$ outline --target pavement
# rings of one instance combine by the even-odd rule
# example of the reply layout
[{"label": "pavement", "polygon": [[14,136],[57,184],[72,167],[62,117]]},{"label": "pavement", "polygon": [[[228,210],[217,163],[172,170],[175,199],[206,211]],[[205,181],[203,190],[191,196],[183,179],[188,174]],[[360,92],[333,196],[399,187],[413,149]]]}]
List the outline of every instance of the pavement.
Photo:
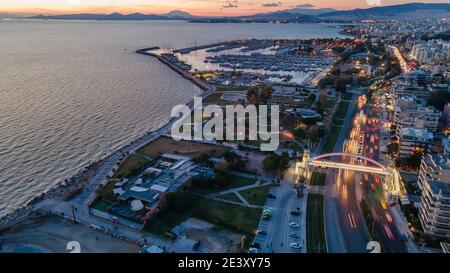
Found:
[{"label": "pavement", "polygon": [[[299,175],[295,174],[295,165],[294,163],[280,182],[280,187],[274,187],[269,191],[277,197],[273,199],[268,198],[264,209],[269,209],[273,211],[273,217],[269,220],[265,220],[261,219],[258,229],[266,231],[267,235],[255,235],[254,242],[260,243],[262,253],[298,253],[306,251],[305,242],[306,218],[306,210],[305,197],[301,198],[296,197],[293,187]],[[290,243],[296,243],[302,246],[301,248],[291,248]],[[291,215],[291,211],[299,211],[300,216]],[[290,223],[294,223],[299,226],[290,226]]]}]

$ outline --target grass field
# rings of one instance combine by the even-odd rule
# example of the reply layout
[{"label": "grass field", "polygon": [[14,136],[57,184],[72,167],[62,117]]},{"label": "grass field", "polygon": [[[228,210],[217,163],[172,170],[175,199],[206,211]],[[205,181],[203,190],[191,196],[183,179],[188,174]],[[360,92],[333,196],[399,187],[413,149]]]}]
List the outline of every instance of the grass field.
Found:
[{"label": "grass field", "polygon": [[130,155],[120,166],[116,173],[115,173],[113,178],[117,178],[118,179],[131,177],[137,175],[146,165],[150,163],[150,161],[142,157],[134,155]]},{"label": "grass field", "polygon": [[340,119],[333,118],[332,123],[333,125],[337,125],[342,126],[344,122],[344,120]]},{"label": "grass field", "polygon": [[336,142],[340,132],[341,127],[334,126],[332,125],[326,141],[321,152],[322,154],[326,153],[330,153],[333,152]]},{"label": "grass field", "polygon": [[146,225],[145,230],[146,231],[157,235],[164,236],[173,228],[191,217],[195,217],[219,226],[227,228],[233,231],[250,235],[254,235],[259,223],[260,218],[262,211],[261,209],[251,208],[241,206],[197,196],[190,196],[194,203],[189,207],[174,211],[157,218],[157,219],[154,223]]},{"label": "grass field", "polygon": [[270,186],[264,186],[262,187],[254,188],[246,190],[240,191],[241,196],[245,198],[247,202],[253,205],[261,206],[265,205],[267,198],[269,192]]},{"label": "grass field", "polygon": [[255,179],[234,175],[230,175],[229,178],[229,183],[221,187],[215,188],[197,187],[193,186],[192,189],[196,192],[200,194],[210,194],[219,192],[231,189],[245,186],[250,185],[255,183]]},{"label": "grass field", "polygon": [[242,206],[199,197],[196,197],[191,211],[193,215],[206,221],[219,225],[227,227],[233,230],[241,232],[250,235],[254,235],[259,223],[260,218],[262,211],[262,209],[244,207]]},{"label": "grass field", "polygon": [[315,194],[308,194],[307,207],[307,253],[326,253],[327,251],[324,222],[324,215],[323,211],[324,207],[324,200],[323,195]]},{"label": "grass field", "polygon": [[101,198],[102,200],[107,201],[113,202],[116,201],[116,198],[113,192],[116,182],[114,181],[109,181],[106,185],[97,189],[96,192],[97,196]]},{"label": "grass field", "polygon": [[325,186],[326,178],[326,174],[324,173],[318,173],[314,172],[312,175],[310,184],[314,186]]},{"label": "grass field", "polygon": [[338,107],[334,116],[334,118],[340,119],[344,119],[346,115],[349,104],[349,102],[347,101],[341,101],[338,106]]},{"label": "grass field", "polygon": [[343,93],[342,98],[344,100],[351,100],[353,95],[352,93]]},{"label": "grass field", "polygon": [[218,145],[206,144],[197,142],[189,141],[176,141],[171,138],[167,137],[160,137],[143,147],[138,150],[138,152],[146,155],[152,157],[156,157],[163,153],[172,153],[177,152],[181,154],[192,155],[197,155],[201,153],[207,153],[211,155],[220,155],[228,149]]},{"label": "grass field", "polygon": [[230,201],[242,203],[241,199],[234,193],[230,193],[228,194],[222,195],[218,197],[218,198]]},{"label": "grass field", "polygon": [[104,212],[108,212],[108,206],[112,203],[102,200],[96,200],[91,206],[91,208]]},{"label": "grass field", "polygon": [[169,232],[171,229],[180,224],[192,216],[191,211],[189,210],[185,210],[183,211],[174,211],[170,212],[170,213],[158,218],[155,222],[151,224],[147,224],[144,229],[145,231],[161,236],[166,236],[167,232]]}]

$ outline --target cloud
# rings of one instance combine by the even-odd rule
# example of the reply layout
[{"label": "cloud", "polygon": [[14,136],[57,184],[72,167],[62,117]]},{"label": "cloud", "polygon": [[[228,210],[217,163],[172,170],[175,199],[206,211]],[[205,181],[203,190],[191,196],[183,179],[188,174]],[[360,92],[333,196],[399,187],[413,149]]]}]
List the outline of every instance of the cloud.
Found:
[{"label": "cloud", "polygon": [[282,2],[273,2],[271,3],[263,3],[262,6],[265,7],[278,7],[282,5]]},{"label": "cloud", "polygon": [[237,8],[238,6],[238,1],[236,0],[230,0],[232,1],[227,1],[226,4],[222,5],[222,8]]},{"label": "cloud", "polygon": [[307,3],[303,4],[295,5],[296,8],[312,8],[316,7],[312,4]]}]

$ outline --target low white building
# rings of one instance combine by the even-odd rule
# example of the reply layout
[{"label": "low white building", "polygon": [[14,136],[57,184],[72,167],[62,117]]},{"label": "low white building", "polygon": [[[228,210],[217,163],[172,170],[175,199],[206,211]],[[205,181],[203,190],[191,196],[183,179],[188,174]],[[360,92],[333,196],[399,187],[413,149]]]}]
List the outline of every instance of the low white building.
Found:
[{"label": "low white building", "polygon": [[402,127],[399,131],[398,135],[399,145],[398,153],[400,158],[406,158],[419,152],[424,153],[430,150],[433,144],[433,134],[424,128]]}]

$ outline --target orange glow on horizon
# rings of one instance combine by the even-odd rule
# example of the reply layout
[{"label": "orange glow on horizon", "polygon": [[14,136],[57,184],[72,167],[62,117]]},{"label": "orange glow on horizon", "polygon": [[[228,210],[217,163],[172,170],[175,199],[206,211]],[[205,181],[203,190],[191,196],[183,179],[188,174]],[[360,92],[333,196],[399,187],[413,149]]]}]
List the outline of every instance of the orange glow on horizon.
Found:
[{"label": "orange glow on horizon", "polygon": [[[302,1],[294,0],[275,1],[269,0],[187,0],[127,0],[123,1],[105,0],[40,0],[41,4],[37,6],[36,1],[30,0],[18,0],[14,1],[6,0],[0,0],[0,12],[5,13],[30,14],[56,14],[79,13],[102,13],[106,14],[114,12],[119,12],[125,14],[133,13],[137,12],[145,14],[163,14],[175,10],[181,10],[197,16],[239,16],[290,9],[302,4],[311,3],[314,9],[319,8],[332,8],[340,10],[347,10],[357,8],[366,8],[370,7],[365,0],[349,0],[345,1],[329,0],[306,0]],[[382,5],[393,5],[419,1],[409,0],[383,0]],[[422,0],[421,2],[445,3],[449,0]],[[271,3],[271,7],[266,5]],[[233,6],[227,8],[224,6]]]}]

